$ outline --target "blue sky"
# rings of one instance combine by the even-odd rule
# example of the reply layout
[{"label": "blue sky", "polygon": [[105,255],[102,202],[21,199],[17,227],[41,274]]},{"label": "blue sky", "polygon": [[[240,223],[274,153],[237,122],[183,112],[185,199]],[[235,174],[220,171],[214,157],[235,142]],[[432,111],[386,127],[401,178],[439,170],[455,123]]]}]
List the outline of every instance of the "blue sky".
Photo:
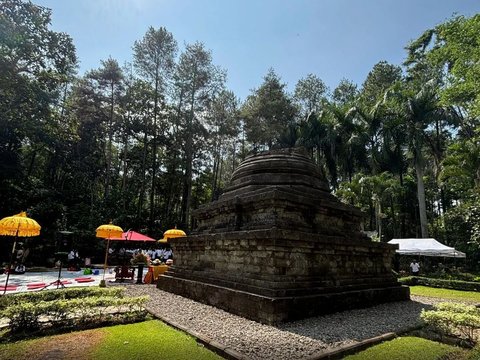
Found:
[{"label": "blue sky", "polygon": [[54,30],[68,33],[73,39],[80,62],[80,73],[100,66],[100,61],[112,56],[122,64],[132,58],[132,46],[135,40],[141,39],[150,25],[156,28],[162,26],[171,32],[182,49],[184,43],[202,41],[212,52],[214,63],[228,70],[227,87],[243,100],[255,88],[260,85],[269,68],[273,67],[292,92],[297,81],[309,73],[315,73],[333,90],[342,78],[346,78],[360,85],[376,62],[385,60],[394,64],[401,64],[405,56],[404,46],[427,29],[448,19],[455,13],[470,16],[480,12],[480,1],[474,0],[244,0],[33,0],[34,3],[53,9],[52,26]]}]

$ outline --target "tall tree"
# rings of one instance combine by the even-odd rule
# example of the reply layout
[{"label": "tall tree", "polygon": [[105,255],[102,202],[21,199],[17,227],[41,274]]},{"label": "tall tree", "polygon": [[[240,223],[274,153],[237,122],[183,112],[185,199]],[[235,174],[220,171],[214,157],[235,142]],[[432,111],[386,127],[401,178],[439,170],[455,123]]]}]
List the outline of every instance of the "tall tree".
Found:
[{"label": "tall tree", "polygon": [[188,230],[190,222],[190,214],[192,190],[193,162],[194,158],[194,137],[196,133],[199,134],[203,125],[199,122],[202,117],[202,112],[206,110],[206,106],[217,93],[223,89],[225,78],[225,72],[219,68],[213,65],[212,60],[211,52],[205,49],[204,43],[197,42],[193,44],[187,44],[185,49],[181,55],[175,73],[175,86],[180,90],[176,92],[181,94],[181,105],[179,105],[179,111],[183,108],[185,140],[185,164],[184,187],[182,201],[182,223]]},{"label": "tall tree", "polygon": [[[123,154],[122,199],[123,206],[129,197],[131,205],[136,204],[136,211],[135,215],[136,221],[141,222],[144,216],[145,197],[147,192],[148,172],[149,137],[152,132],[152,111],[151,100],[154,95],[152,86],[148,83],[142,80],[133,78],[130,75],[127,80],[126,94],[122,99],[123,123]],[[129,162],[133,176],[127,178]],[[130,186],[127,187],[127,180],[130,180]]]},{"label": "tall tree", "polygon": [[[30,186],[34,189],[38,187],[30,183],[36,161],[40,158],[39,153],[46,159],[61,125],[59,118],[53,115],[59,98],[61,86],[74,70],[77,62],[73,42],[67,34],[50,30],[51,10],[20,0],[7,0],[0,2],[0,204],[1,212],[11,212],[27,206],[27,200],[31,204],[32,200],[25,193]],[[27,154],[29,158],[26,168],[22,163]],[[45,183],[46,188],[51,188],[51,184]],[[49,219],[49,224],[56,219]]]},{"label": "tall tree", "polygon": [[102,67],[87,74],[87,77],[95,81],[96,81],[98,89],[106,106],[105,116],[107,119],[106,129],[108,136],[108,140],[105,149],[105,184],[104,199],[108,199],[109,193],[110,193],[111,171],[113,151],[112,146],[115,128],[115,121],[118,116],[115,111],[115,109],[120,101],[121,93],[123,86],[122,82],[123,78],[123,72],[116,60],[111,58],[101,61]]},{"label": "tall tree", "polygon": [[428,237],[428,224],[426,206],[424,177],[425,161],[424,153],[428,145],[428,137],[427,128],[433,124],[439,119],[443,119],[448,116],[445,108],[440,105],[438,95],[434,86],[434,82],[425,84],[423,88],[419,91],[407,90],[401,106],[400,116],[405,119],[406,123],[408,139],[408,144],[412,154],[414,167],[417,179],[417,191],[421,233],[422,238]]},{"label": "tall tree", "polygon": [[[302,122],[300,129],[300,133],[298,143],[310,150],[311,154],[319,166],[324,178],[329,180],[331,186],[335,189],[338,184],[337,146],[339,138],[338,130],[339,126],[334,114],[335,110],[332,105],[323,110],[318,114],[312,113],[307,117],[306,121]],[[338,109],[339,114],[342,110]]]},{"label": "tall tree", "polygon": [[241,110],[241,114],[245,121],[245,127],[247,139],[253,143],[255,149],[266,147],[272,148],[276,139],[281,135],[283,131],[290,123],[294,122],[296,111],[291,99],[287,94],[285,90],[286,85],[282,83],[280,77],[275,73],[273,69],[270,69],[265,77],[262,85],[249,96],[243,105]]},{"label": "tall tree", "polygon": [[177,50],[177,44],[172,34],[162,27],[156,30],[151,26],[147,31],[142,40],[135,42],[133,47],[134,53],[134,64],[137,71],[146,79],[151,83],[154,89],[153,121],[152,162],[152,173],[150,195],[150,212],[149,227],[153,227],[155,212],[155,184],[156,186],[158,133],[157,124],[160,107],[159,109],[161,96],[167,85],[167,80],[171,77],[174,66],[174,60]]},{"label": "tall tree", "polygon": [[[416,54],[423,50],[426,61],[437,69],[446,69],[448,80],[442,88],[440,93],[442,102],[446,105],[456,105],[464,115],[461,130],[468,136],[473,136],[473,129],[478,128],[478,118],[480,114],[480,88],[479,81],[480,73],[478,45],[480,41],[480,15],[477,14],[470,18],[459,16],[439,25],[434,29],[428,30],[425,34],[433,34],[428,37],[423,36],[411,44],[411,51]],[[430,43],[434,40],[430,50],[426,51],[419,44]]]},{"label": "tall tree", "polygon": [[238,100],[232,91],[223,90],[210,103],[207,119],[207,123],[210,128],[210,141],[212,142],[213,162],[212,201],[218,194],[219,188],[221,187],[220,183],[222,176],[222,169],[223,161],[222,154],[226,154],[228,146],[232,147],[232,162],[235,163],[236,149],[236,138],[240,132],[240,128],[238,104]]},{"label": "tall tree", "polygon": [[304,119],[312,112],[318,113],[321,108],[322,102],[325,102],[325,96],[328,89],[324,82],[317,76],[313,74],[309,74],[304,78],[300,79],[297,83],[295,87],[294,96],[295,101],[299,104],[301,114]]},{"label": "tall tree", "polygon": [[338,85],[334,90],[332,94],[332,98],[333,102],[340,105],[344,105],[348,104],[353,105],[355,100],[358,95],[358,89],[356,84],[347,79],[343,78]]},{"label": "tall tree", "polygon": [[381,61],[375,65],[368,75],[362,86],[361,93],[361,97],[364,103],[369,107],[373,106],[383,99],[385,92],[396,83],[402,81],[402,72],[401,67],[390,64],[385,61]]}]

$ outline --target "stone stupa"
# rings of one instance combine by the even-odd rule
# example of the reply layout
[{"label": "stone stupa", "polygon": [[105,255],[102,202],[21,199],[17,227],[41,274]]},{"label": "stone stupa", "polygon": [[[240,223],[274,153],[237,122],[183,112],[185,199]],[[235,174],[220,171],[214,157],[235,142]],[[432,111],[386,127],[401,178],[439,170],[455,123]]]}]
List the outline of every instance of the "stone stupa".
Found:
[{"label": "stone stupa", "polygon": [[409,288],[399,285],[391,270],[391,263],[396,247],[385,243],[373,242],[361,232],[362,213],[356,208],[342,203],[331,194],[317,167],[300,149],[284,149],[248,156],[233,173],[231,185],[219,199],[194,211],[197,226],[190,236],[171,240],[174,257],[174,266],[158,280],[158,288],[208,304],[256,321],[269,324],[293,320],[347,309],[365,307],[384,302],[409,299]]}]

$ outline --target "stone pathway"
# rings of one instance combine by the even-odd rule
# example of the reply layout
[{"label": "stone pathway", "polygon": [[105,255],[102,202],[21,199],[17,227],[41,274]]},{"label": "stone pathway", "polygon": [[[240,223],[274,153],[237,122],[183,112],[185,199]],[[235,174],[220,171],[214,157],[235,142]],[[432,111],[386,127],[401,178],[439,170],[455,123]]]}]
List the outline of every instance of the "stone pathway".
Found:
[{"label": "stone pathway", "polygon": [[[30,284],[40,284],[38,283],[50,284],[54,282],[58,279],[58,270],[51,270],[53,271],[37,272],[27,272],[24,274],[14,274],[10,275],[7,289],[6,294],[14,293],[38,291],[42,289],[43,285],[33,289],[27,285]],[[74,272],[62,269],[61,275],[61,279],[69,282],[63,286],[68,287],[98,286],[103,277],[103,269],[99,270],[99,274],[97,275],[92,274],[88,275],[83,275],[83,270]],[[113,271],[113,266],[107,270],[105,277],[106,283],[115,281],[115,274]],[[7,276],[3,273],[0,277],[0,295],[3,295],[3,289]],[[80,278],[90,278],[94,281],[84,282],[74,280]],[[16,286],[16,290],[9,291],[8,286]],[[50,285],[47,289],[56,289],[56,285]],[[146,273],[146,269],[144,269],[142,279]]]},{"label": "stone pathway", "polygon": [[353,310],[297,321],[276,326],[265,325],[234,315],[213,307],[157,289],[154,284],[141,286],[125,285],[130,296],[149,295],[150,299],[146,308],[157,317],[197,337],[237,358],[254,359],[298,359],[315,358],[327,351],[354,344],[392,332],[402,332],[420,325],[419,317],[422,309],[431,307],[429,298],[424,303],[421,297],[412,297],[414,301],[387,303],[364,309]]}]

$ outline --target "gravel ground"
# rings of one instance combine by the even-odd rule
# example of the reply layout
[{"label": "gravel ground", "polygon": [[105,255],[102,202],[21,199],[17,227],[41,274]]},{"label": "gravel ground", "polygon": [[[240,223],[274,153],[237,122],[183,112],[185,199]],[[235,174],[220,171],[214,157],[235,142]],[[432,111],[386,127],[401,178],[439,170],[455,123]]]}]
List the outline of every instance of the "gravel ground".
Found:
[{"label": "gravel ground", "polygon": [[127,294],[133,296],[150,295],[150,299],[147,305],[149,311],[159,317],[165,317],[208,338],[216,341],[238,352],[251,359],[305,359],[324,350],[333,349],[341,345],[351,344],[390,332],[399,332],[419,325],[419,315],[423,308],[430,309],[431,305],[440,300],[412,295],[412,301],[388,303],[365,309],[352,310],[324,316],[316,317],[275,326],[264,325],[226,312],[216,308],[196,302],[192,300],[159,290],[153,285],[127,285]]}]

